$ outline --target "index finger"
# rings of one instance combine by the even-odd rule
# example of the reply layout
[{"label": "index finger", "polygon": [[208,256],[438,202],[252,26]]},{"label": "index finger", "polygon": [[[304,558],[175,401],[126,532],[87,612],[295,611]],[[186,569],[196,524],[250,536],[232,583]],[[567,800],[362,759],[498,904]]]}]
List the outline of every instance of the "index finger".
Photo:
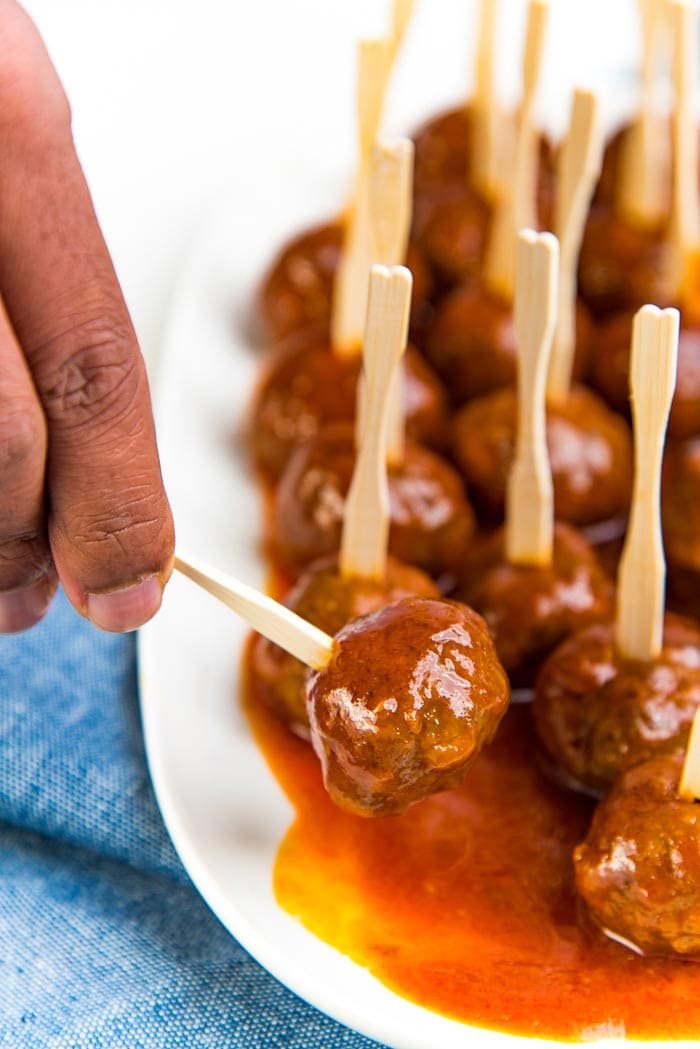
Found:
[{"label": "index finger", "polygon": [[32,373],[48,424],[47,486],[49,509],[49,539],[57,572],[72,603],[105,629],[123,630],[137,627],[156,611],[172,562],[174,540],[172,520],[160,472],[146,372],[126,305],[100,229],[72,140],[69,112],[61,86],[33,24],[15,4],[4,4],[0,16],[0,96],[3,100],[0,135],[3,162],[0,166],[0,287],[14,328]]}]

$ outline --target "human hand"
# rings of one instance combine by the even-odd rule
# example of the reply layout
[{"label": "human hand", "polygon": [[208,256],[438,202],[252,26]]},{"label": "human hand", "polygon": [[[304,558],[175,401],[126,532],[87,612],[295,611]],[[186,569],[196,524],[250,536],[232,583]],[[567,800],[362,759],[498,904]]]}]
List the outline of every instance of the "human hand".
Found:
[{"label": "human hand", "polygon": [[76,609],[100,627],[121,632],[141,625],[157,611],[172,564],[174,545],[173,522],[161,479],[146,373],[133,328],[94,210],[72,139],[69,108],[62,86],[35,27],[15,0],[0,0],[0,381],[0,632],[15,632],[31,626],[45,614],[59,581]]}]

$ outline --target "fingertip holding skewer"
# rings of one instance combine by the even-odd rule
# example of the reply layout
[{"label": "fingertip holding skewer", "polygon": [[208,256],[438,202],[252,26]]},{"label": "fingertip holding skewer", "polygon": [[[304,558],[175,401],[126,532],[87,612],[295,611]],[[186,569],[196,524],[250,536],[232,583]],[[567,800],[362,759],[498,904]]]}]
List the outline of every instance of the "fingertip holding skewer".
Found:
[{"label": "fingertip holding skewer", "polygon": [[251,627],[312,668],[322,670],[328,665],[335,651],[335,642],[331,637],[270,597],[232,576],[226,574],[179,550],[175,557],[174,568],[235,612]]},{"label": "fingertip holding skewer", "polygon": [[553,539],[553,489],[546,439],[545,384],[556,315],[558,256],[558,242],[552,234],[523,230],[518,238],[517,275],[515,298],[515,324],[518,349],[518,421],[515,456],[509,477],[506,498],[506,556],[511,563],[543,565],[551,562]]},{"label": "fingertip holding skewer", "polygon": [[648,304],[636,313],[633,327],[630,377],[635,446],[635,464],[630,523],[618,571],[617,607],[615,624],[616,644],[620,653],[627,658],[648,662],[658,656],[662,648],[666,573],[661,525],[660,502],[661,469],[666,429],[676,381],[680,316],[677,309],[662,310]]}]

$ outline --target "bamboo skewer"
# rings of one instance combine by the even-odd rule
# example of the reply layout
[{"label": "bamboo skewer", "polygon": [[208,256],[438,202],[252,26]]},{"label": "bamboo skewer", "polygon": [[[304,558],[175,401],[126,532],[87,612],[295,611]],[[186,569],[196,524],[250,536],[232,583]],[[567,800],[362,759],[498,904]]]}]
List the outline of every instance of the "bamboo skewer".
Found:
[{"label": "bamboo skewer", "polygon": [[364,340],[363,365],[365,379],[362,429],[354,473],[345,503],[340,555],[340,572],[342,576],[381,579],[385,577],[390,514],[387,474],[387,431],[389,419],[389,391],[406,344],[412,284],[411,272],[400,266],[390,268],[376,264],[372,268],[369,288],[367,322]]},{"label": "bamboo skewer", "polygon": [[369,206],[369,189],[372,150],[377,139],[382,109],[395,50],[392,39],[360,40],[358,59],[358,89],[357,96],[359,140],[359,164],[355,194],[346,223],[344,242],[334,283],[331,317],[331,343],[334,351],[343,357],[357,353],[361,344],[366,312],[368,278],[373,252]]},{"label": "bamboo skewer", "polygon": [[679,312],[674,309],[661,310],[647,304],[635,316],[633,327],[631,369],[631,392],[635,445],[635,468],[630,523],[618,571],[615,631],[617,649],[626,658],[648,661],[658,656],[662,646],[666,575],[661,526],[660,501],[661,469],[665,434],[676,377],[679,325]]},{"label": "bamboo skewer", "polygon": [[[373,169],[371,183],[371,224],[374,241],[373,261],[388,266],[401,266],[405,264],[412,216],[414,147],[410,139],[400,139],[396,143],[377,145],[373,155]],[[396,369],[389,396],[388,413],[387,459],[388,465],[398,465],[403,461],[405,438],[405,387],[404,370],[401,366]],[[358,426],[361,426],[362,411],[358,411]]]},{"label": "bamboo skewer", "polygon": [[686,800],[693,801],[700,798],[700,706],[695,713],[687,746],[686,753],[678,790],[679,796]]},{"label": "bamboo skewer", "polygon": [[662,4],[666,0],[638,0],[642,33],[642,82],[639,114],[623,139],[620,158],[620,170],[616,202],[619,213],[631,225],[643,228],[655,228],[667,213],[670,169],[670,153],[665,121],[657,103],[656,90],[659,43],[662,30]]},{"label": "bamboo skewer", "polygon": [[474,124],[474,146],[471,160],[472,176],[475,187],[488,200],[494,199],[500,181],[498,171],[501,118],[496,95],[495,78],[495,60],[496,28],[498,12],[498,0],[481,0],[476,63],[475,89],[473,100]]},{"label": "bamboo skewer", "polygon": [[322,670],[328,665],[335,651],[334,639],[267,595],[233,577],[219,571],[194,558],[180,552],[175,557],[174,568],[233,610],[247,622],[249,626],[313,669]]},{"label": "bamboo skewer", "polygon": [[574,94],[569,130],[560,152],[554,226],[560,247],[557,318],[547,381],[547,398],[550,403],[560,403],[566,400],[570,391],[576,338],[577,264],[590,202],[602,165],[604,139],[598,99],[593,92],[577,89]]},{"label": "bamboo skewer", "polygon": [[518,421],[515,457],[509,476],[506,497],[505,539],[507,561],[518,564],[545,565],[551,563],[553,540],[553,490],[546,438],[545,390],[548,361],[556,315],[558,251],[557,239],[550,233],[538,234],[531,230],[523,230],[518,239],[515,305],[515,324],[518,349]]},{"label": "bamboo skewer", "polygon": [[413,15],[414,7],[414,0],[393,0],[391,19],[391,37],[394,54],[395,56],[400,48]]},{"label": "bamboo skewer", "polygon": [[514,162],[511,174],[505,178],[493,217],[486,253],[484,269],[485,282],[494,292],[509,301],[513,299],[516,241],[519,231],[526,228],[535,228],[537,224],[536,199],[538,164],[537,133],[534,120],[536,96],[540,76],[549,6],[548,0],[530,0],[523,63],[523,95],[518,120]]},{"label": "bamboo skewer", "polygon": [[700,251],[700,200],[698,190],[698,139],[693,110],[694,81],[698,66],[695,36],[697,25],[694,7],[686,0],[670,0],[669,9],[671,14],[674,43],[674,75],[675,97],[672,126],[674,169],[670,233],[672,254],[672,283],[680,301],[684,299],[690,288],[694,288],[697,280]]}]

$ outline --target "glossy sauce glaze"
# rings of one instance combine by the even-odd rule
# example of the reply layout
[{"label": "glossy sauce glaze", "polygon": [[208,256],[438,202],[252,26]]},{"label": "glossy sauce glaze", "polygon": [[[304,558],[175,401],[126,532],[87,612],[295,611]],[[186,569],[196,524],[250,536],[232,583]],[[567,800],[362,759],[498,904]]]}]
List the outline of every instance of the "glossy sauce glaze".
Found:
[{"label": "glossy sauce glaze", "polygon": [[272,770],[296,810],[296,818],[279,849],[274,874],[275,892],[280,905],[320,938],[365,967],[394,992],[426,1008],[467,1023],[524,1035],[566,1039],[588,1039],[609,1036],[672,1038],[700,1037],[700,967],[695,963],[644,959],[602,936],[583,915],[575,893],[572,851],[588,830],[593,802],[555,787],[540,773],[533,756],[537,748],[527,707],[511,707],[493,743],[481,753],[462,787],[416,804],[401,816],[370,820],[344,813],[331,802],[323,787],[319,765],[309,745],[293,736],[268,713],[247,687],[246,706],[253,730]]}]

